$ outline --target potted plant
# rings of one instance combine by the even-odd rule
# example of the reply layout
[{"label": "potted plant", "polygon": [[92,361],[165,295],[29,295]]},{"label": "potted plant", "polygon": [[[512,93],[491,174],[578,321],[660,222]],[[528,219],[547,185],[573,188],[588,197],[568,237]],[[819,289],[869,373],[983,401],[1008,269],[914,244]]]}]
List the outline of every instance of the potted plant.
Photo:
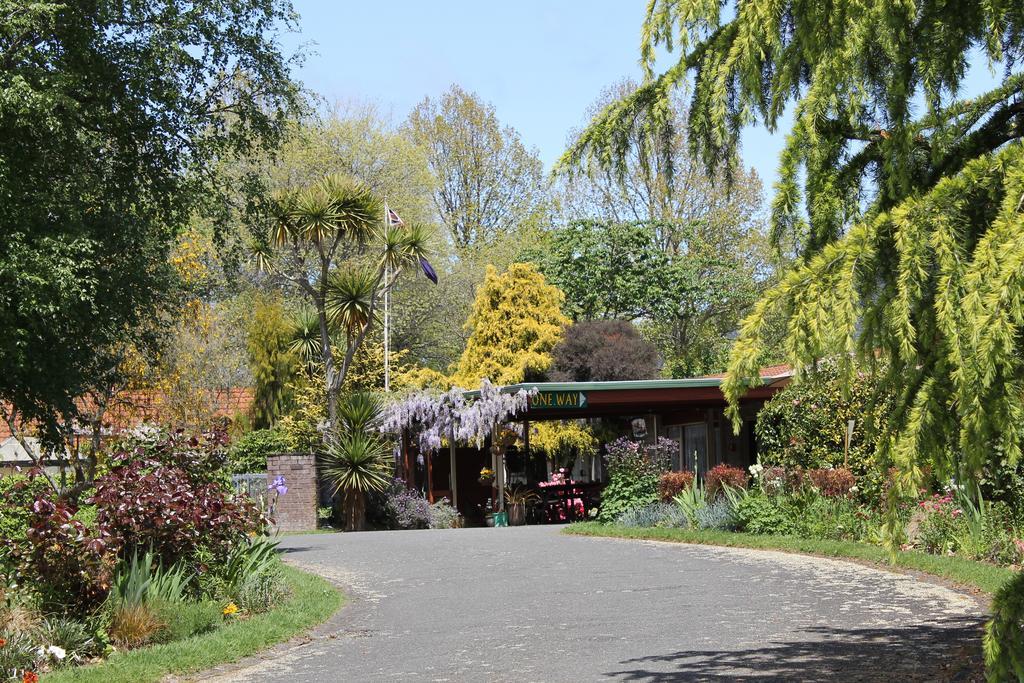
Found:
[{"label": "potted plant", "polygon": [[495,478],[495,472],[491,469],[487,467],[483,467],[480,471],[479,476],[479,482],[484,485],[489,486],[493,485]]},{"label": "potted plant", "polygon": [[508,515],[509,525],[514,526],[524,525],[526,521],[526,508],[528,504],[539,500],[538,494],[532,490],[516,487],[505,492],[506,503],[508,510]]}]

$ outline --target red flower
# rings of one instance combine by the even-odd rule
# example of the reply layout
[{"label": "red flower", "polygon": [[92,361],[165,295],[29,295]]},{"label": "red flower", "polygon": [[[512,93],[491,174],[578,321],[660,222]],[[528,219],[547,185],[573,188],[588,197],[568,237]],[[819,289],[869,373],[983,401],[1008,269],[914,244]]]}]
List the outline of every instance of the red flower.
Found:
[{"label": "red flower", "polygon": [[38,683],[40,677],[35,673],[31,671],[25,671],[22,679],[22,683]]},{"label": "red flower", "polygon": [[0,638],[0,647],[1,647],[5,646],[7,641],[4,638]]}]

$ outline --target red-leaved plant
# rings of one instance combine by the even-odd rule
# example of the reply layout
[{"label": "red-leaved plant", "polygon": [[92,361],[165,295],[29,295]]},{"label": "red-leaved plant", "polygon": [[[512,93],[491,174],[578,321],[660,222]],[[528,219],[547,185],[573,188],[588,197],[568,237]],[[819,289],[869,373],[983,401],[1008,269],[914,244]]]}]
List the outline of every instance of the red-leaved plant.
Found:
[{"label": "red-leaved plant", "polygon": [[669,502],[684,490],[690,488],[694,479],[694,473],[687,471],[670,471],[662,474],[659,480],[658,487],[658,494],[660,499],[664,502]]},{"label": "red-leaved plant", "polygon": [[705,485],[708,495],[713,496],[717,495],[726,485],[735,488],[746,489],[748,484],[748,473],[742,468],[724,464],[720,464],[709,470],[705,476]]},{"label": "red-leaved plant", "polygon": [[40,596],[44,610],[82,614],[90,612],[102,603],[110,588],[116,557],[116,540],[101,528],[90,530],[80,521],[74,518],[74,510],[63,503],[40,498],[34,502],[24,541],[15,545],[13,555],[17,565],[20,582],[30,585]]},{"label": "red-leaved plant", "polygon": [[856,483],[856,478],[850,470],[845,468],[823,468],[806,470],[806,477],[815,488],[825,497],[848,497]]},{"label": "red-leaved plant", "polygon": [[150,550],[168,566],[182,561],[201,571],[204,567],[196,565],[200,558],[224,559],[232,547],[250,533],[257,531],[261,523],[260,513],[248,498],[236,500],[226,486],[212,481],[198,483],[182,468],[145,460],[133,460],[124,465],[117,465],[107,474],[97,481],[96,492],[90,501],[97,509],[96,521],[98,526],[117,540],[122,557]]}]

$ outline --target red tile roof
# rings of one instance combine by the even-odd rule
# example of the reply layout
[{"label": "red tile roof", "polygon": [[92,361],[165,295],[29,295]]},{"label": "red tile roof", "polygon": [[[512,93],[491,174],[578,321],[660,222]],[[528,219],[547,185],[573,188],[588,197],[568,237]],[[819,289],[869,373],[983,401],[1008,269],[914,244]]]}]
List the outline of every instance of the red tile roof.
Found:
[{"label": "red tile roof", "polygon": [[[138,390],[120,393],[111,403],[103,418],[104,426],[116,432],[135,427],[143,423],[161,423],[167,421],[164,407],[166,400],[165,394],[158,390]],[[214,396],[215,405],[214,416],[232,418],[239,414],[244,414],[250,411],[254,398],[254,390],[250,387],[236,387],[216,392]],[[12,435],[6,422],[0,419],[0,441]],[[92,407],[92,401],[84,399],[79,401],[79,408],[84,412],[88,412]]]},{"label": "red tile roof", "polygon": [[[792,376],[793,371],[791,366],[787,364],[778,364],[762,367],[759,372],[760,376],[764,379],[781,378]],[[724,378],[727,373],[714,373],[716,374],[705,375],[704,378]]]}]

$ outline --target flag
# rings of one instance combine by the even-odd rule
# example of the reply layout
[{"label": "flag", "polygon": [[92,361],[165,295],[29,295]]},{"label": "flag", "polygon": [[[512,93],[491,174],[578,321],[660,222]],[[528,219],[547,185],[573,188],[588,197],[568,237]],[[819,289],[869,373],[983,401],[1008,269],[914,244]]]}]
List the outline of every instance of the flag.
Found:
[{"label": "flag", "polygon": [[399,216],[396,212],[389,208],[387,210],[388,221],[389,225],[393,227],[398,226],[404,226],[404,222]]},{"label": "flag", "polygon": [[436,285],[438,282],[438,277],[436,272],[429,262],[425,258],[421,256],[419,260],[422,269],[426,277],[432,281]]}]

